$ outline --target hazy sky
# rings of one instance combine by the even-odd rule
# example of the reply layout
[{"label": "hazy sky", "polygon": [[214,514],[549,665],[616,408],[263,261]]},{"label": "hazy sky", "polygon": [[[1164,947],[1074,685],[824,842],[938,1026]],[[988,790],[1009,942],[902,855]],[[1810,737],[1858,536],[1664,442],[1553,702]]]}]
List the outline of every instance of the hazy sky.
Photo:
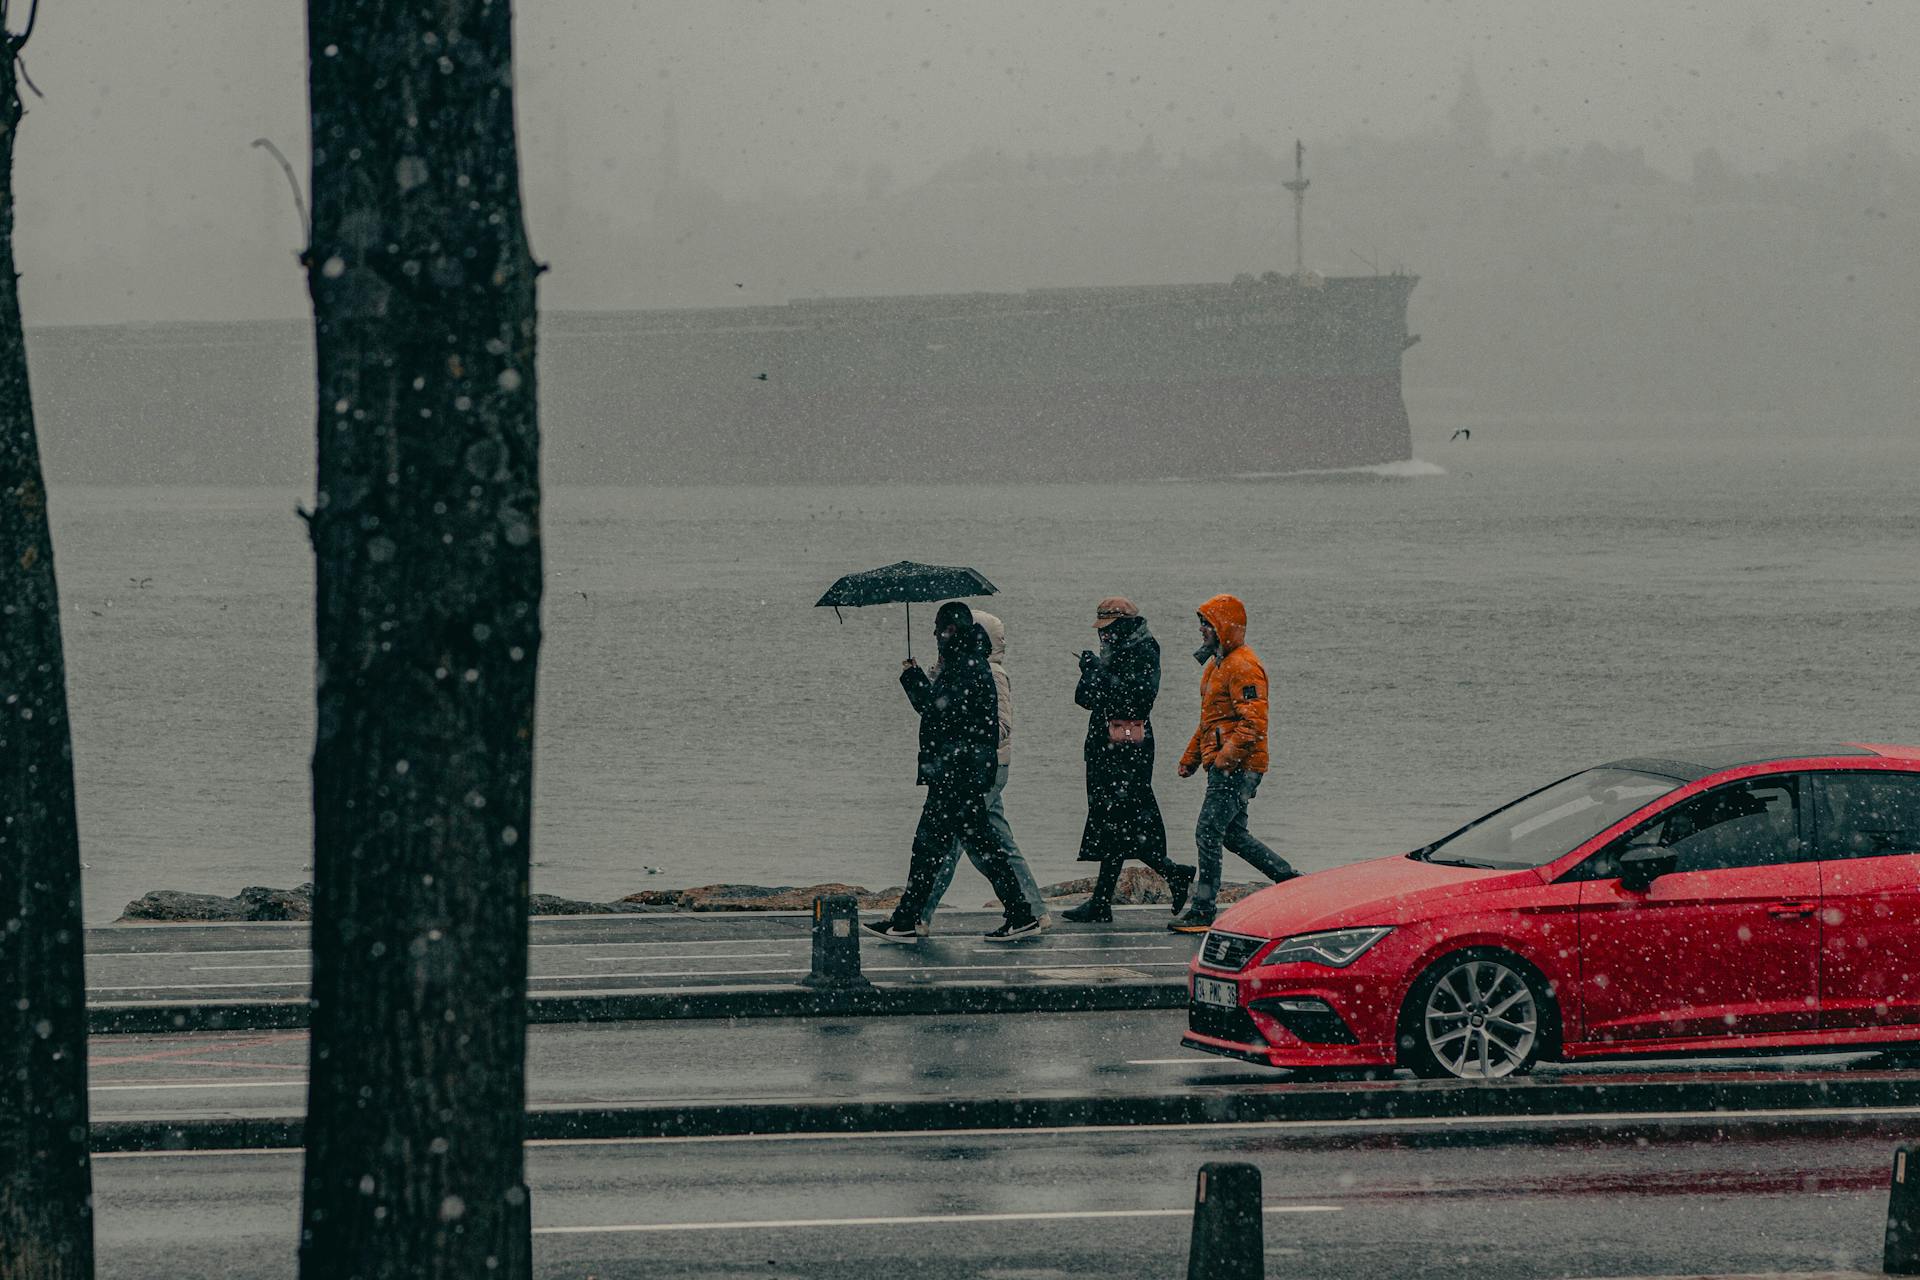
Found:
[{"label": "hazy sky", "polygon": [[[1437,127],[1470,62],[1493,109],[1495,145],[1536,147],[1597,141],[1644,146],[1653,162],[1682,173],[1693,151],[1713,143],[1739,168],[1762,169],[1865,125],[1880,128],[1906,153],[1920,152],[1920,3],[1636,0],[1306,3],[987,0],[934,4],[852,0],[518,0],[519,109],[537,252],[554,263],[542,300],[567,306],[570,246],[543,236],[559,204],[613,213],[642,201],[666,110],[676,112],[685,167],[727,193],[814,188],[883,161],[906,183],[975,146],[1052,152],[1135,147],[1150,136],[1164,152],[1209,150],[1244,133],[1263,142],[1418,132]],[[220,280],[184,286],[153,260],[156,225],[194,244],[195,276],[218,276],[221,264],[282,263],[285,280],[245,292],[244,313],[302,314],[306,297],[289,258],[298,234],[279,173],[249,141],[271,135],[305,172],[304,6],[296,0],[44,0],[26,66],[47,97],[31,101],[18,148],[19,255],[29,322],[209,313],[227,296]],[[76,297],[59,265],[104,256],[119,264],[125,288]]]}]

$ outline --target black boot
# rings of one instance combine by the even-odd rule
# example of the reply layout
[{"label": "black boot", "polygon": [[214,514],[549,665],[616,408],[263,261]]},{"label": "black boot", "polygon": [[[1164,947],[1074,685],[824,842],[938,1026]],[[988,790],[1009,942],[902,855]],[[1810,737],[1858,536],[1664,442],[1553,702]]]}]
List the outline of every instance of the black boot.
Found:
[{"label": "black boot", "polygon": [[1188,901],[1192,884],[1197,874],[1197,869],[1176,865],[1165,875],[1171,895],[1171,913],[1178,916]]},{"label": "black boot", "polygon": [[1063,918],[1076,923],[1110,923],[1113,919],[1111,905],[1122,867],[1121,860],[1101,861],[1091,896],[1080,906],[1062,913]]}]

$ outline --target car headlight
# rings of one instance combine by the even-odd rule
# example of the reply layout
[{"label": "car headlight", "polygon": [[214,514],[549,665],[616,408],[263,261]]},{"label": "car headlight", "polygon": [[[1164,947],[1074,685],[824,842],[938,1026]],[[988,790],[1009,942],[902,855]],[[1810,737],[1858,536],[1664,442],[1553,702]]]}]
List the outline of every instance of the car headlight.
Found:
[{"label": "car headlight", "polygon": [[1392,931],[1391,925],[1337,930],[1299,935],[1281,939],[1260,962],[1267,965],[1297,962],[1309,962],[1337,968],[1348,966]]}]

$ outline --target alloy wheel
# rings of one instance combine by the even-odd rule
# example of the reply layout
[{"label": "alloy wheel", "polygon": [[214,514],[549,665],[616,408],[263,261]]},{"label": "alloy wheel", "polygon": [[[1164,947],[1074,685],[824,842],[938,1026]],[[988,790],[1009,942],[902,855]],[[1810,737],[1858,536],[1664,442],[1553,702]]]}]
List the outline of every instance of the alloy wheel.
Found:
[{"label": "alloy wheel", "polygon": [[1540,1011],[1531,985],[1523,975],[1499,960],[1477,959],[1463,962],[1445,973],[1431,990],[1421,1015],[1427,1051],[1451,1075],[1461,1078],[1491,1079],[1509,1076],[1530,1060],[1540,1033]]}]

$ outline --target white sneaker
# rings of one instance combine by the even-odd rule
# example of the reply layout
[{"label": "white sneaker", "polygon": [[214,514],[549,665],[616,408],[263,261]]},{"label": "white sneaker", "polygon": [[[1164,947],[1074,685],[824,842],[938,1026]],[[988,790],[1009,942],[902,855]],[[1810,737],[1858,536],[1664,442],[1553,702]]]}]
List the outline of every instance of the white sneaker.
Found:
[{"label": "white sneaker", "polygon": [[1045,928],[1040,919],[1032,919],[1022,924],[1014,925],[1003,922],[1001,926],[983,936],[983,940],[992,943],[1009,943],[1040,935]]}]

